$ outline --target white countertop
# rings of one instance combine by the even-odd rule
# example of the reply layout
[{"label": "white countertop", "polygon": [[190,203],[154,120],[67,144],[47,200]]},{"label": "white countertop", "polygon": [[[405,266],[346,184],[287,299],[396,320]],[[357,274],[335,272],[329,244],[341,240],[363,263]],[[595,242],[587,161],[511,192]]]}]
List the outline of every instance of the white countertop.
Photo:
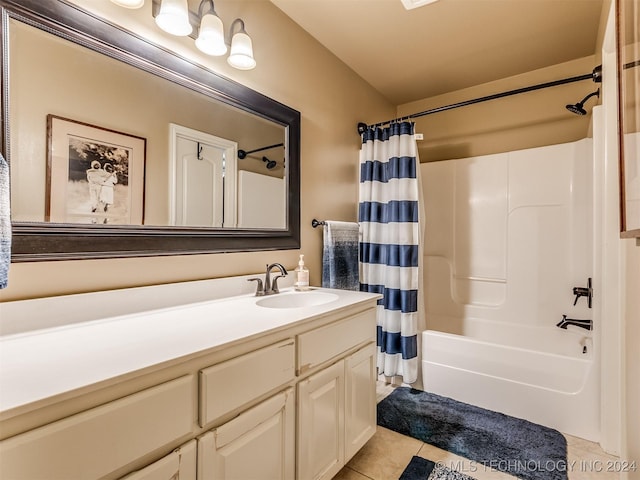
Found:
[{"label": "white countertop", "polygon": [[[314,290],[338,294],[336,301],[316,306],[293,308],[267,308],[256,305],[256,301],[266,297],[256,297],[250,294],[118,316],[7,335],[0,337],[0,416],[35,402],[76,390],[156,365],[210,351],[321,316],[338,309],[375,300],[379,295],[359,292],[318,288]],[[84,295],[76,308],[91,310],[91,295]],[[305,295],[286,288],[279,295]]]}]

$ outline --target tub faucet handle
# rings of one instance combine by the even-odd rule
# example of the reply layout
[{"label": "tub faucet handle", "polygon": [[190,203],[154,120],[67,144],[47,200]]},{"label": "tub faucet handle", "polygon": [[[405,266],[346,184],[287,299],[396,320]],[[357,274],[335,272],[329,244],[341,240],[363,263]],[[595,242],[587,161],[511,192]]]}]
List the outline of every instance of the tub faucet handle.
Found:
[{"label": "tub faucet handle", "polygon": [[587,287],[573,287],[573,295],[575,295],[574,306],[576,305],[580,297],[583,296],[587,297],[588,308],[592,308],[592,300],[593,294],[592,283],[592,279],[588,277]]}]

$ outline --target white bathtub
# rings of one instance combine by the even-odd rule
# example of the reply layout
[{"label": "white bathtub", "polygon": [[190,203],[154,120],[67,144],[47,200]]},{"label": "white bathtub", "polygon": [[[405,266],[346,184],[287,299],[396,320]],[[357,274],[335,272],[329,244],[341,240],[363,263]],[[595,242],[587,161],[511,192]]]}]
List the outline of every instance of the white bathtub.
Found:
[{"label": "white bathtub", "polygon": [[[570,331],[550,328],[527,329],[510,338],[516,346],[491,342],[478,338],[428,330],[422,332],[422,370],[423,386],[426,391],[524,419],[553,428],[565,433],[594,441],[599,441],[599,375],[590,337],[570,327]],[[494,332],[493,338],[507,337],[510,326],[479,320],[485,325],[477,331],[487,332],[492,324],[500,330],[501,335]]]},{"label": "white bathtub", "polygon": [[[425,205],[424,278],[426,331],[422,335],[423,382],[425,390],[519,417],[594,441],[599,441],[600,405],[600,329],[603,323],[598,311],[590,309],[583,298],[575,304],[572,287],[585,285],[594,275],[594,156],[592,139],[470,158],[421,164]],[[564,314],[579,319],[593,319],[595,328],[592,332],[572,326],[565,330],[555,327]]]}]

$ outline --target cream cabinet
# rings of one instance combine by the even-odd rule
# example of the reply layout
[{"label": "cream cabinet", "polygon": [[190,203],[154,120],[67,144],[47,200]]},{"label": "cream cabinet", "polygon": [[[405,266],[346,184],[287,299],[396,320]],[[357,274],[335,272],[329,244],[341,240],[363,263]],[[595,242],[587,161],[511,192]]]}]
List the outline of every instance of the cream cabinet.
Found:
[{"label": "cream cabinet", "polygon": [[196,480],[196,473],[197,445],[194,439],[184,445],[176,449],[161,459],[142,469],[125,476],[120,480]]},{"label": "cream cabinet", "polygon": [[251,480],[282,480],[294,478],[295,464],[295,405],[293,389],[289,388],[252,408],[230,421],[206,433],[198,438],[198,480],[234,479]]},{"label": "cream cabinet", "polygon": [[375,433],[376,424],[375,373],[375,345],[371,343],[365,347],[330,366],[323,369],[298,383],[298,479],[315,480],[332,478],[348,461]]},{"label": "cream cabinet", "polygon": [[298,362],[297,373],[301,375],[314,370],[328,362],[334,361],[356,347],[376,340],[376,325],[375,308],[342,319],[303,333],[297,336],[298,348]]},{"label": "cream cabinet", "polygon": [[[198,480],[230,479],[255,480],[281,480],[294,478],[295,455],[295,402],[293,388],[289,387],[252,407],[230,420],[198,437]],[[291,385],[295,380],[295,339],[288,338],[280,342],[216,365],[201,370],[199,374],[200,382],[200,426],[205,427],[230,412],[285,385]]]},{"label": "cream cabinet", "polygon": [[371,344],[345,359],[345,464],[353,457],[375,433],[377,421],[376,408],[376,380],[377,376],[376,365],[376,358],[377,352],[375,344]]},{"label": "cream cabinet", "polygon": [[75,479],[94,479],[103,477],[147,454],[191,433],[195,417],[193,394],[195,390],[194,375],[188,375],[38,428],[0,442],[0,478],[13,480],[56,479],[64,480]]},{"label": "cream cabinet", "polygon": [[291,337],[280,342],[201,370],[199,374],[200,385],[199,420],[201,427],[205,427],[226,414],[262,396],[295,379],[295,342]]},{"label": "cream cabinet", "polygon": [[344,466],[344,384],[345,377],[344,366],[345,362],[341,361],[302,381],[298,385],[299,406],[298,411],[298,478],[307,480],[330,479]]},{"label": "cream cabinet", "polygon": [[230,343],[227,347],[148,367],[127,378],[118,378],[79,392],[70,392],[16,418],[23,424],[0,417],[0,434],[5,425],[18,430],[0,441],[0,478],[14,480],[55,479],[154,480],[294,480],[327,479],[333,477],[375,432],[375,309],[372,298],[365,304],[314,316],[290,327],[278,329],[263,337],[255,336]]}]

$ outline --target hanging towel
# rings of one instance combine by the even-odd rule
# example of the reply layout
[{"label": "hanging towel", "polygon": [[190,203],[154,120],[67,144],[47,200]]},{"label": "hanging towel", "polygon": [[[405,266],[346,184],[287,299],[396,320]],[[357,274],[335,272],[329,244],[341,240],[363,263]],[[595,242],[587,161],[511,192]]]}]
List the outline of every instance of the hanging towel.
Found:
[{"label": "hanging towel", "polygon": [[358,253],[359,233],[359,224],[351,222],[325,221],[323,232],[323,259],[322,286],[326,288],[334,288],[346,290],[359,290],[359,257]]},{"label": "hanging towel", "polygon": [[10,205],[9,174],[9,168],[7,163],[0,153],[0,289],[7,287],[8,281],[8,274],[11,257],[11,228]]}]

